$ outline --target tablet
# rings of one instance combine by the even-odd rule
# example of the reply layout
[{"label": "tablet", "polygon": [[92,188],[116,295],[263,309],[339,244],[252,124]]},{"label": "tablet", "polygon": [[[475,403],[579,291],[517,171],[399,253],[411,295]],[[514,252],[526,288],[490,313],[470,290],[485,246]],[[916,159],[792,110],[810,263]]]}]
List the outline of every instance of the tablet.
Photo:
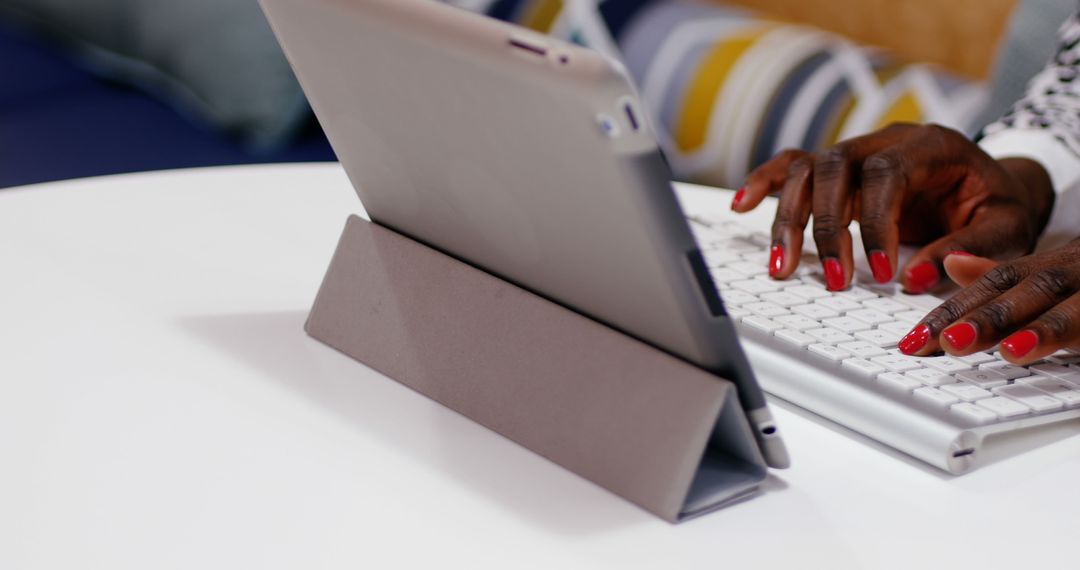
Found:
[{"label": "tablet", "polygon": [[782,441],[670,184],[671,174],[653,136],[631,80],[620,64],[595,52],[431,0],[262,0],[263,7],[321,124],[372,220],[705,368],[737,384],[741,402],[769,465],[780,468],[789,462]]}]

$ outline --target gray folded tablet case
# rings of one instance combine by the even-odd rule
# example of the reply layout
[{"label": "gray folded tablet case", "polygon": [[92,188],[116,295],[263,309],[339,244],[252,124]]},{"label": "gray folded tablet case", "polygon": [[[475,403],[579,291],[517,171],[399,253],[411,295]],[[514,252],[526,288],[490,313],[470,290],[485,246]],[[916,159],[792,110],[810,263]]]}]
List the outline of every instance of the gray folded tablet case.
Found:
[{"label": "gray folded tablet case", "polygon": [[383,227],[353,216],[348,222],[305,327],[311,336],[401,383],[669,521],[676,522],[711,511],[754,493],[767,470],[731,383],[642,342]]}]

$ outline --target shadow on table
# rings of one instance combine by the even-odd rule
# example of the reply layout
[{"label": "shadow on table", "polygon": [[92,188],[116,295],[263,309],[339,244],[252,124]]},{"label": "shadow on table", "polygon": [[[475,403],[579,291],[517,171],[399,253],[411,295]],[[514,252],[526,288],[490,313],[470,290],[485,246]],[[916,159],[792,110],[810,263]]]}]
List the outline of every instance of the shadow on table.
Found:
[{"label": "shadow on table", "polygon": [[[502,437],[424,397],[306,336],[302,328],[307,312],[254,313],[185,318],[178,320],[181,327],[206,343],[259,370],[268,379],[278,383],[341,417],[351,426],[389,442],[394,449],[436,471],[447,474],[471,492],[482,495],[523,519],[560,534],[577,535],[614,531],[634,525],[664,523],[622,499],[597,500],[596,487],[562,468],[553,469],[550,462]],[[764,493],[785,488],[784,483],[774,477],[763,486]],[[705,518],[734,515],[743,505],[735,505]]]}]

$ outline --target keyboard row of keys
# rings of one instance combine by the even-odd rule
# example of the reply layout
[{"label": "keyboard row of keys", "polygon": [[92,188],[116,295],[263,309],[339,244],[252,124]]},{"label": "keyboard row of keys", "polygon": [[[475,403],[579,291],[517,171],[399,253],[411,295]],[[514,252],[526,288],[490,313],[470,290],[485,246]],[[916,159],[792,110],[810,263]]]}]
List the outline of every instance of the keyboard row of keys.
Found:
[{"label": "keyboard row of keys", "polygon": [[976,423],[985,423],[1080,406],[1080,354],[1062,353],[1028,369],[1005,362],[1000,355],[982,352],[962,357],[944,356],[915,358],[901,354],[895,348],[899,339],[924,317],[929,308],[926,298],[901,295],[881,296],[869,289],[856,285],[843,292],[827,292],[818,273],[802,266],[791,280],[777,281],[767,277],[768,237],[763,234],[740,237],[736,227],[726,226],[706,232],[704,254],[730,315],[743,325],[773,336],[780,341],[828,361],[840,363],[841,369],[864,381],[875,382],[893,392],[951,412]]}]

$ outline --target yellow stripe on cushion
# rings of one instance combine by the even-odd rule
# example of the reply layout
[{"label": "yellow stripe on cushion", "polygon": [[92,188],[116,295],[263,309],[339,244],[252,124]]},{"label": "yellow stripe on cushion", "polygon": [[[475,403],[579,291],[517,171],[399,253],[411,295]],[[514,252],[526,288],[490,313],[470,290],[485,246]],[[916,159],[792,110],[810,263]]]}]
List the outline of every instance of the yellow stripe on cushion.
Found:
[{"label": "yellow stripe on cushion", "polygon": [[711,116],[719,93],[728,75],[735,66],[740,56],[746,52],[770,27],[735,35],[718,44],[703,58],[695,76],[685,94],[679,119],[675,129],[675,143],[682,152],[691,152],[703,146],[706,139]]},{"label": "yellow stripe on cushion", "polygon": [[898,97],[890,107],[878,120],[875,130],[896,122],[922,122],[923,118],[923,113],[914,94],[909,91]]},{"label": "yellow stripe on cushion", "polygon": [[550,32],[563,8],[563,0],[535,0],[531,5],[526,16],[521,23],[524,26],[535,31],[546,33]]}]

